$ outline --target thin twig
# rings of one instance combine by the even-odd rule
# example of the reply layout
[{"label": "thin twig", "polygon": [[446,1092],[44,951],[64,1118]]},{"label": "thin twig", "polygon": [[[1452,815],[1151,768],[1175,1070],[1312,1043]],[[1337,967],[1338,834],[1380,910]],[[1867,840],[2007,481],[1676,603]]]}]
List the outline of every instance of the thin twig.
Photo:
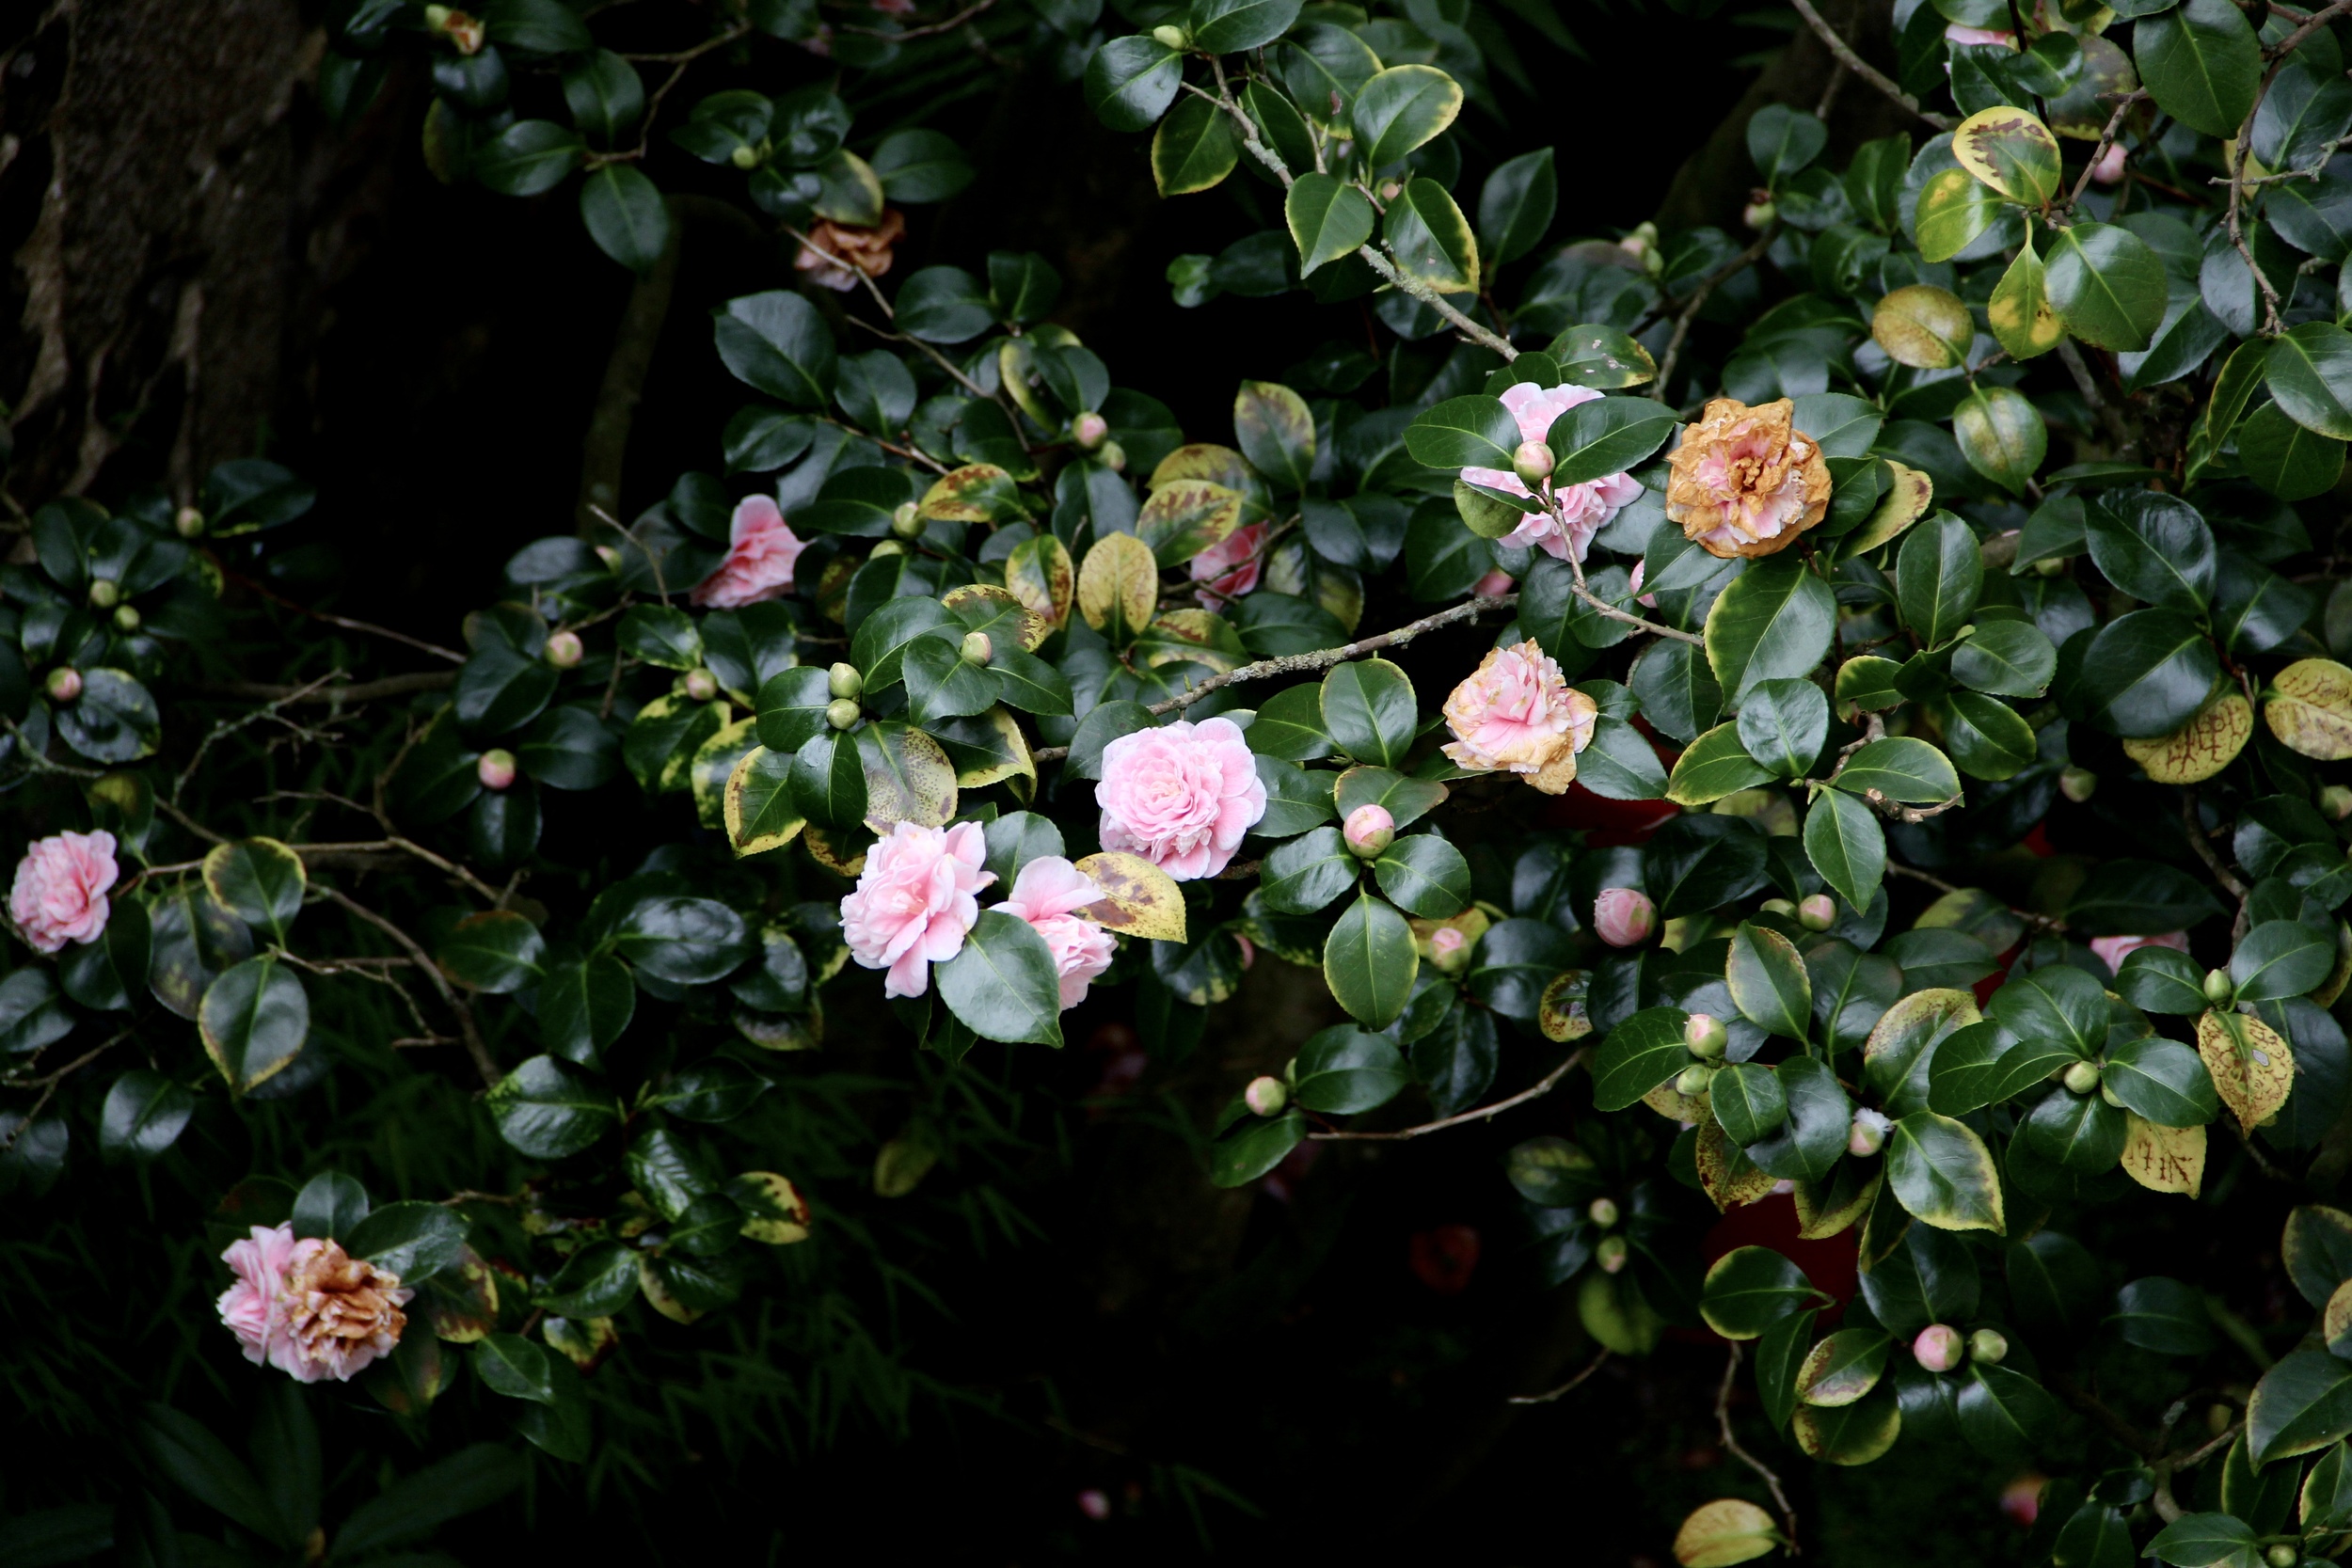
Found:
[{"label": "thin twig", "polygon": [[1763,257],[1780,230],[1777,218],[1745,249],[1709,273],[1697,286],[1677,317],[1665,352],[1661,356],[1650,397],[1664,404],[1668,399],[1668,385],[1685,340],[1698,311],[1720,284]]},{"label": "thin twig", "polygon": [[625,59],[651,63],[672,63],[673,71],[644,103],[639,144],[627,151],[590,153],[583,163],[591,169],[608,163],[643,160],[648,149],[651,135],[664,99],[678,84],[692,62],[707,54],[738,41],[751,31],[747,24],[738,24],[688,50],[664,54],[623,55]]},{"label": "thin twig", "polygon": [[1434,1121],[1396,1131],[1327,1131],[1308,1133],[1310,1141],[1405,1141],[1470,1122],[1486,1119],[1546,1095],[1588,1056],[1588,1051],[1580,1047],[1538,1083],[1501,1101]]},{"label": "thin twig", "polygon": [[2062,205],[2062,210],[2071,210],[2080,201],[2100,161],[2113,144],[2129,111],[2138,103],[2152,96],[2145,88],[2116,95],[2116,105],[2088,163]]},{"label": "thin twig", "polygon": [[[1395,629],[1337,647],[1263,659],[1211,677],[1176,696],[1148,705],[1147,711],[1156,716],[1183,709],[1227,686],[1285,674],[1315,672],[1378,650],[1406,642],[1422,634],[1500,609],[1514,607],[1520,596],[1515,593],[1475,598]],[[1067,746],[1037,749],[1032,757],[1039,762],[1061,760],[1070,754]]]},{"label": "thin twig", "polygon": [[305,703],[350,705],[453,687],[460,673],[455,671],[427,671],[389,676],[375,681],[344,686],[322,686],[317,683],[299,687],[244,682],[201,683],[194,689],[197,696],[280,703]]},{"label": "thin twig", "polygon": [[1605,617],[1659,636],[1703,647],[1704,640],[1701,636],[1655,623],[1613,605],[1592,592],[1586,580],[1581,557],[1571,551],[1569,558],[1573,580],[1573,592],[1578,598]]},{"label": "thin twig", "polygon": [[2248,896],[2249,888],[2227,869],[2199,829],[2196,796],[2193,789],[2183,788],[2182,797],[2182,812],[2185,835],[2199,857],[2217,881],[2235,898],[2242,901]]},{"label": "thin twig", "polygon": [[1753,1470],[1765,1481],[1783,1516],[1786,1539],[1783,1545],[1789,1556],[1801,1555],[1797,1541],[1797,1517],[1776,1473],[1740,1446],[1734,1433],[1729,1412],[1730,1396],[1742,1355],[1741,1342],[1732,1341],[1728,1348],[1728,1357],[1714,1408],[1724,1449]]},{"label": "thin twig", "polygon": [[997,0],[977,0],[976,4],[943,22],[899,31],[847,24],[838,25],[834,30],[838,33],[883,38],[895,41],[902,41],[934,36],[952,31],[993,8]]},{"label": "thin twig", "polygon": [[481,1037],[469,1005],[456,992],[428,954],[412,937],[387,918],[331,887],[323,890],[329,899],[386,933],[405,950],[434,986],[459,1023],[462,1039],[485,1087],[495,1087],[503,1077]]},{"label": "thin twig", "polygon": [[1510,1397],[1506,1402],[1517,1405],[1533,1405],[1555,1402],[1580,1386],[1596,1373],[1609,1359],[1611,1353],[1605,1346],[1590,1363],[1559,1386],[1540,1394]]},{"label": "thin twig", "polygon": [[1924,109],[1916,99],[1866,61],[1834,31],[1808,0],[1791,0],[1796,9],[1838,62],[1913,115],[1940,131],[1951,131],[1958,122],[1944,115]]},{"label": "thin twig", "polygon": [[224,571],[223,578],[246,588],[273,602],[310,619],[396,641],[456,664],[464,664],[468,657],[464,654],[384,626],[315,610],[279,594],[263,584],[236,573]]}]

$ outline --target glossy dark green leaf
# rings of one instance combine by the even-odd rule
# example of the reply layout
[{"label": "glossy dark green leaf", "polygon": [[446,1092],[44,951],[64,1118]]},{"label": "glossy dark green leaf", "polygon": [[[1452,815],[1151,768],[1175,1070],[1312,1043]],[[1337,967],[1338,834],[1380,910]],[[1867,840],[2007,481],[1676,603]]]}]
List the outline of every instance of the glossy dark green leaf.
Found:
[{"label": "glossy dark green leaf", "polygon": [[2220,673],[2219,662],[2206,635],[2183,615],[2168,609],[2135,610],[2105,626],[2094,636],[2084,657],[2076,691],[2092,723],[2126,738],[2153,738],[2175,732],[2199,711]]},{"label": "glossy dark green leaf", "polygon": [[1708,1327],[1730,1340],[1756,1339],[1780,1319],[1818,1304],[1819,1293],[1802,1268],[1785,1255],[1765,1247],[1752,1245],[1736,1248],[1716,1261],[1708,1272],[1699,1300],[1699,1309]]},{"label": "glossy dark green leaf", "polygon": [[1788,1124],[1777,1135],[1747,1148],[1747,1156],[1769,1174],[1787,1180],[1817,1181],[1827,1176],[1845,1152],[1853,1117],[1853,1104],[1830,1066],[1812,1056],[1793,1056],[1780,1064],[1777,1072],[1788,1107]]},{"label": "glossy dark green leaf", "polygon": [[1556,458],[1552,480],[1555,487],[1588,483],[1640,467],[1677,429],[1675,412],[1648,397],[1603,397],[1576,404],[1558,416],[1546,437]]},{"label": "glossy dark green leaf", "polygon": [[1324,679],[1319,696],[1322,726],[1339,750],[1359,761],[1392,768],[1401,765],[1416,735],[1418,713],[1412,683],[1400,667],[1382,658],[1373,658],[1337,665]]},{"label": "glossy dark green leaf", "polygon": [[100,1153],[108,1159],[128,1158],[143,1163],[162,1155],[176,1142],[194,1116],[197,1101],[193,1092],[157,1072],[142,1068],[123,1073],[110,1087],[99,1114]]},{"label": "glossy dark green leaf", "polygon": [[407,1200],[377,1205],[340,1238],[350,1256],[364,1259],[388,1273],[398,1274],[405,1284],[420,1285],[436,1275],[459,1266],[466,1255],[467,1221],[453,1210],[437,1203]]},{"label": "glossy dark green leaf", "polygon": [[1923,1222],[1947,1230],[1988,1229],[1999,1234],[2005,1227],[2000,1180],[1992,1157],[1979,1137],[1961,1122],[1930,1111],[1917,1111],[1899,1119],[1890,1132],[1885,1148],[1888,1186],[1903,1208]]},{"label": "glossy dark green leaf", "polygon": [[1976,535],[1963,521],[1948,512],[1937,512],[1910,529],[1897,553],[1897,599],[1905,624],[1919,637],[1923,645],[1931,649],[1947,641],[1968,620],[1981,587],[1984,571]]},{"label": "glossy dark green leaf", "polygon": [[1340,916],[1326,940],[1323,956],[1324,978],[1334,998],[1359,1022],[1370,1028],[1383,1028],[1403,1011],[1420,967],[1409,924],[1392,906],[1366,892]]},{"label": "glossy dark green leaf", "polygon": [[1379,889],[1391,901],[1412,915],[1443,920],[1462,911],[1471,895],[1471,873],[1468,862],[1454,846],[1435,834],[1422,833],[1398,837],[1372,864]]},{"label": "glossy dark green leaf", "polygon": [[2240,1001],[2260,1002],[2307,994],[2325,981],[2336,967],[2336,942],[2296,920],[2269,920],[2253,926],[2239,942],[2228,967]]},{"label": "glossy dark green leaf", "polygon": [[2257,1465],[2313,1451],[2352,1433],[2352,1363],[2320,1350],[2296,1350],[2282,1358],[2258,1380],[2247,1411],[2247,1435]]},{"label": "glossy dark green leaf", "polygon": [[2094,562],[2110,581],[2139,600],[2193,614],[2201,613],[2213,595],[2216,575],[2216,551],[2212,531],[2199,513],[2180,498],[2135,489],[2089,509],[2086,520],[2087,542]]},{"label": "glossy dark green leaf", "polygon": [[1742,699],[1759,681],[1808,675],[1828,654],[1837,613],[1835,597],[1828,585],[1795,560],[1780,557],[1753,563],[1716,598],[1705,624],[1705,645],[1708,662],[1724,693],[1735,703]]},{"label": "glossy dark green leaf", "polygon": [[[2082,223],[2052,234],[2044,265],[2044,290],[2049,302],[2073,335],[2097,346],[2120,352],[2147,350],[2166,310],[2168,293],[2162,261],[2141,238],[2125,228],[2099,223]],[[2193,5],[2226,8],[2226,0],[2190,0]]]},{"label": "glossy dark green leaf", "polygon": [[310,1001],[300,979],[273,954],[248,959],[222,973],[204,991],[198,1021],[206,1051],[234,1093],[245,1094],[290,1066],[309,1037]]},{"label": "glossy dark green leaf", "polygon": [[1719,1124],[1735,1144],[1750,1145],[1776,1132],[1787,1119],[1788,1102],[1774,1069],[1761,1063],[1726,1064],[1708,1080],[1708,1098]]},{"label": "glossy dark green leaf", "polygon": [[955,957],[934,967],[942,998],[956,1016],[983,1038],[1009,1042],[1028,1042],[1057,1046],[1062,1043],[1059,991],[1055,960],[1042,937],[1025,921],[993,910],[984,911]]},{"label": "glossy dark green leaf", "polygon": [[2225,140],[2236,136],[2254,103],[2263,70],[2261,44],[2242,13],[2224,0],[2188,0],[2180,7],[2141,17],[2133,29],[2133,57],[2138,75],[2162,110],[2195,130]]},{"label": "glossy dark green leaf", "polygon": [[484,1102],[503,1138],[517,1150],[533,1159],[553,1160],[581,1151],[619,1123],[619,1105],[610,1092],[599,1089],[592,1079],[549,1055],[529,1058],[490,1090]]},{"label": "glossy dark green leaf", "polygon": [[1086,68],[1083,88],[1088,107],[1113,131],[1136,132],[1150,129],[1175,98],[1182,81],[1183,55],[1152,37],[1139,34],[1111,39],[1098,49]]}]

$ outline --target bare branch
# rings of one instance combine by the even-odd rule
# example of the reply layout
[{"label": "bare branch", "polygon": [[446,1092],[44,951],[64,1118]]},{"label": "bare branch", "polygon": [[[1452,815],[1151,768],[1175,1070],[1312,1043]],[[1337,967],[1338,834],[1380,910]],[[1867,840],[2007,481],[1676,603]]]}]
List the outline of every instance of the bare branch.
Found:
[{"label": "bare branch", "polygon": [[1883,73],[1867,63],[1832,29],[1809,0],[1790,0],[1796,9],[1838,62],[1913,115],[1940,131],[1953,130],[1957,122],[1946,116],[1922,108],[1917,100]]},{"label": "bare branch", "polygon": [[1486,1119],[1546,1095],[1588,1056],[1586,1049],[1579,1048],[1538,1083],[1501,1101],[1430,1122],[1404,1129],[1385,1132],[1342,1130],[1310,1132],[1308,1138],[1314,1141],[1406,1141],[1463,1124]]}]

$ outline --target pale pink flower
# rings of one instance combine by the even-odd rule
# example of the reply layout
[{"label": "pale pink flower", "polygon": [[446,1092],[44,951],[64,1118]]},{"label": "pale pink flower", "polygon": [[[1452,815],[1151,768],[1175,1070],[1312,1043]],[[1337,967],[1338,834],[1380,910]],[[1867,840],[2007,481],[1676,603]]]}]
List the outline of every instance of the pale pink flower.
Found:
[{"label": "pale pink flower", "polygon": [[1192,580],[1201,585],[1194,596],[1200,605],[1211,610],[1220,609],[1225,602],[1250,593],[1259,584],[1262,569],[1261,549],[1271,526],[1261,521],[1239,528],[1216,545],[1192,557],[1188,569]]},{"label": "pale pink flower", "polygon": [[1514,580],[1510,574],[1498,568],[1486,574],[1474,584],[1471,592],[1473,597],[1493,597],[1508,593],[1512,588]]},{"label": "pale pink flower", "polygon": [[1645,561],[1637,561],[1629,573],[1629,593],[1634,595],[1639,603],[1646,608],[1654,609],[1658,606],[1655,594],[1642,594],[1645,568]]},{"label": "pale pink flower", "polygon": [[336,1241],[313,1238],[297,1241],[289,1223],[271,1227],[251,1227],[248,1239],[231,1243],[222,1256],[237,1278],[217,1301],[217,1310],[250,1362],[273,1366],[302,1382],[346,1381],[395,1348],[406,1324],[403,1307],[415,1296],[394,1275],[350,1257]]},{"label": "pale pink flower", "polygon": [[1008,899],[992,907],[1027,922],[1043,939],[1057,964],[1061,1008],[1073,1007],[1086,997],[1090,982],[1107,970],[1115,954],[1113,935],[1078,912],[1104,898],[1103,891],[1066,858],[1046,855],[1030,861],[1020,869]]},{"label": "pale pink flower", "polygon": [[216,1302],[221,1321],[233,1332],[249,1362],[266,1364],[284,1329],[284,1287],[288,1264],[296,1244],[290,1224],[282,1224],[274,1227],[251,1227],[248,1239],[232,1243],[221,1256],[237,1278]]},{"label": "pale pink flower", "polygon": [[1652,900],[1639,890],[1617,887],[1602,891],[1597,897],[1595,907],[1595,929],[1603,941],[1613,946],[1622,947],[1636,945],[1645,942],[1655,927],[1656,910]]},{"label": "pale pink flower", "polygon": [[1476,672],[1466,678],[1447,699],[1443,710],[1454,740],[1441,749],[1458,767],[1474,771],[1505,770],[1523,775],[1540,791],[1562,794],[1576,778],[1575,756],[1589,743],[1598,710],[1591,698],[1568,687],[1557,665],[1532,639],[1511,647],[1489,650]]},{"label": "pale pink flower", "polygon": [[95,941],[104,929],[111,910],[105,895],[118,879],[115,836],[103,830],[86,834],[67,832],[33,842],[17,866],[9,899],[9,913],[26,941],[40,952],[55,954],[71,942],[86,944]]},{"label": "pale pink flower", "polygon": [[[1624,472],[1552,489],[1554,511],[1531,515],[1499,544],[1518,547],[1539,546],[1555,559],[1583,561],[1593,535],[1620,509],[1640,497],[1644,486]],[[1570,386],[1545,388],[1528,381],[1507,388],[1500,397],[1518,421],[1523,441],[1546,442],[1552,422],[1567,409],[1603,395],[1594,389]],[[1534,495],[1514,472],[1469,466],[1461,471],[1464,481],[1524,498]]]},{"label": "pale pink flower", "polygon": [[1996,45],[2014,48],[2016,36],[2011,31],[1970,26],[1955,23],[1948,24],[1943,32],[1947,41],[1963,46],[1979,45]]},{"label": "pale pink flower", "polygon": [[715,572],[693,589],[690,596],[694,605],[731,610],[782,596],[792,591],[794,564],[805,546],[790,529],[773,498],[755,494],[739,502],[731,517],[731,549]]},{"label": "pale pink flower", "polygon": [[1099,836],[1103,848],[1139,854],[1178,881],[1216,876],[1228,865],[1247,832],[1265,814],[1266,793],[1240,728],[1222,717],[1199,722],[1182,721],[1121,736],[1104,749],[1102,778],[1094,793],[1102,811]]},{"label": "pale pink flower", "polygon": [[2161,947],[2187,953],[2188,940],[2184,930],[2157,935],[2124,935],[2095,938],[2089,944],[2093,952],[2117,974],[2129,954],[2142,947]]},{"label": "pale pink flower", "polygon": [[976,894],[997,879],[983,868],[985,847],[982,828],[967,821],[944,830],[901,821],[869,849],[856,889],[842,899],[843,935],[859,965],[870,969],[887,969],[884,997],[914,997],[926,994],[929,964],[947,960],[960,951],[979,912]]},{"label": "pale pink flower", "polygon": [[2091,175],[2094,181],[2104,185],[2113,185],[2122,179],[2125,167],[2126,150],[2120,143],[2110,144],[2107,150],[2092,166]]},{"label": "pale pink flower", "polygon": [[402,1309],[415,1294],[401,1285],[398,1276],[351,1257],[333,1240],[312,1238],[297,1242],[286,1265],[283,1337],[273,1350],[271,1363],[305,1384],[329,1377],[343,1383],[395,1348],[407,1322]]}]

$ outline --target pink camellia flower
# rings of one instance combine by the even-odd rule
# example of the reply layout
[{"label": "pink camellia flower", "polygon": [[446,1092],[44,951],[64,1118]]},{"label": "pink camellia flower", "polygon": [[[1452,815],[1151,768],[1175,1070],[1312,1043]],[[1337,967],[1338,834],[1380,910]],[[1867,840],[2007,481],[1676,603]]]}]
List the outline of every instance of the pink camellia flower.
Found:
[{"label": "pink camellia flower", "polygon": [[1996,45],[2014,48],[2016,35],[2010,31],[1970,26],[1959,24],[1950,24],[1945,28],[1944,35],[1947,41],[1963,46],[1980,45]]},{"label": "pink camellia flower", "polygon": [[1181,721],[1120,736],[1105,747],[1095,798],[1102,810],[1099,836],[1103,848],[1138,854],[1179,881],[1216,876],[1228,865],[1247,832],[1265,814],[1266,793],[1240,728],[1225,718],[1213,718],[1200,722]]},{"label": "pink camellia flower", "polygon": [[1472,597],[1490,597],[1497,596],[1509,593],[1515,581],[1509,574],[1498,568],[1486,574],[1472,587]]},{"label": "pink camellia flower", "polygon": [[1356,808],[1348,814],[1343,824],[1343,838],[1351,850],[1362,857],[1375,857],[1387,848],[1393,840],[1394,821],[1391,814],[1378,803],[1366,803]]},{"label": "pink camellia flower", "polygon": [[902,821],[869,849],[855,890],[842,900],[843,933],[854,958],[864,968],[887,970],[884,997],[916,997],[927,991],[929,964],[955,957],[979,914],[976,894],[997,879],[983,868],[985,845],[981,827],[967,821],[944,830]]},{"label": "pink camellia flower", "polygon": [[1595,907],[1595,928],[1603,941],[1613,946],[1626,947],[1640,944],[1647,940],[1655,927],[1656,907],[1647,895],[1635,889],[1618,887],[1605,890],[1597,895]]},{"label": "pink camellia flower", "polygon": [[1061,1007],[1067,1009],[1084,999],[1091,980],[1108,969],[1116,950],[1112,934],[1077,912],[1104,899],[1104,892],[1064,857],[1049,856],[1031,860],[1019,871],[1008,899],[992,907],[1027,922],[1043,938],[1056,961]]},{"label": "pink camellia flower", "polygon": [[2123,146],[2118,143],[2109,145],[2107,150],[2092,166],[2091,175],[2094,181],[2104,185],[2113,185],[2123,178],[2126,152]]},{"label": "pink camellia flower", "polygon": [[[1583,562],[1592,535],[1622,508],[1640,497],[1644,487],[1628,474],[1621,472],[1583,483],[1552,488],[1555,511],[1531,515],[1500,543],[1513,547],[1539,546],[1555,559]],[[1505,389],[1500,397],[1518,421],[1523,441],[1546,442],[1552,422],[1567,409],[1603,395],[1590,388],[1569,386],[1546,388],[1526,381]],[[1523,498],[1533,494],[1514,472],[1469,466],[1461,471],[1464,481]]]},{"label": "pink camellia flower", "polygon": [[2122,963],[2129,954],[2142,947],[2164,947],[2185,953],[2190,949],[2185,930],[2156,935],[2130,935],[2095,938],[2089,944],[2095,955],[2106,963],[2111,972],[2119,974]]},{"label": "pink camellia flower", "polygon": [[1598,709],[1591,698],[1569,688],[1555,662],[1532,639],[1511,647],[1490,650],[1480,665],[1447,699],[1443,711],[1454,739],[1441,749],[1458,767],[1474,771],[1507,770],[1520,775],[1547,794],[1563,794],[1576,777],[1575,756],[1589,743]]},{"label": "pink camellia flower", "polygon": [[1261,521],[1237,529],[1216,546],[1194,556],[1189,563],[1190,578],[1200,585],[1195,595],[1200,605],[1212,610],[1220,609],[1226,602],[1252,592],[1258,585],[1262,572],[1261,550],[1271,526]]},{"label": "pink camellia flower", "polygon": [[296,1244],[290,1224],[274,1227],[251,1227],[248,1239],[232,1243],[221,1256],[237,1279],[218,1299],[217,1307],[222,1321],[237,1338],[246,1358],[257,1365],[267,1364],[275,1342],[282,1338],[284,1320],[283,1294],[287,1265]]},{"label": "pink camellia flower", "polygon": [[1647,608],[1657,609],[1656,595],[1642,594],[1646,562],[1636,562],[1629,576],[1629,593],[1634,595],[1639,603]]},{"label": "pink camellia flower", "polygon": [[1914,1356],[1923,1370],[1940,1374],[1957,1366],[1962,1358],[1964,1340],[1956,1329],[1943,1323],[1931,1323],[1917,1334],[1913,1345]]},{"label": "pink camellia flower", "polygon": [[402,1309],[415,1294],[401,1285],[397,1275],[349,1256],[336,1241],[314,1238],[296,1241],[290,1224],[251,1227],[248,1239],[232,1243],[222,1256],[237,1277],[216,1307],[250,1362],[273,1366],[302,1382],[310,1384],[329,1377],[345,1382],[396,1347],[407,1322]]},{"label": "pink camellia flower", "polygon": [[719,609],[733,609],[783,596],[793,589],[793,568],[804,546],[789,528],[774,499],[755,494],[740,501],[732,515],[730,551],[714,573],[692,590],[690,598],[693,604]]},{"label": "pink camellia flower", "polygon": [[103,830],[86,834],[67,832],[33,842],[17,866],[9,899],[9,913],[26,941],[40,952],[55,954],[71,942],[86,944],[95,941],[104,929],[111,910],[105,895],[118,879],[115,836]]}]

